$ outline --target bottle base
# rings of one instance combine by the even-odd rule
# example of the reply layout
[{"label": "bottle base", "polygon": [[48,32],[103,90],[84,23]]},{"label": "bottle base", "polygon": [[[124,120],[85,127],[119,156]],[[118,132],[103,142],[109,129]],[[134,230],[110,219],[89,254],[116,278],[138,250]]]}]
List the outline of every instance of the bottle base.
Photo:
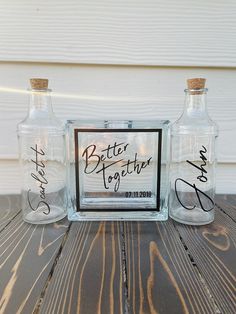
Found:
[{"label": "bottle base", "polygon": [[23,215],[23,220],[28,223],[33,224],[47,224],[56,222],[66,217],[67,213],[65,209],[59,207],[53,206],[50,208],[51,210],[49,215],[45,215],[45,212],[44,214],[42,209],[42,211],[38,210],[34,212],[34,211],[29,212],[29,213],[24,216]]},{"label": "bottle base", "polygon": [[196,208],[193,210],[187,210],[182,207],[180,207],[174,210],[170,210],[169,216],[174,220],[180,223],[190,225],[195,225],[197,226],[209,224],[214,221],[214,214],[212,211],[208,212],[204,212],[201,208]]},{"label": "bottle base", "polygon": [[127,211],[99,212],[85,212],[87,211],[79,212],[76,211],[72,208],[70,208],[68,212],[68,220],[71,221],[166,221],[168,218],[168,209],[166,208],[162,208],[160,212],[154,211]]}]

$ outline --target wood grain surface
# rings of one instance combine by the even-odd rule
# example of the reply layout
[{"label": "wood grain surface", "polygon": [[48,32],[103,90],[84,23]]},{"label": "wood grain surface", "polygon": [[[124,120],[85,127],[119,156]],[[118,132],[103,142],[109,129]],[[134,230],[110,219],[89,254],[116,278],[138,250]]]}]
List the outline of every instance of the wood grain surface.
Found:
[{"label": "wood grain surface", "polygon": [[236,309],[236,260],[235,256],[236,248],[236,226],[234,222],[220,211],[217,209],[214,223],[206,226],[197,227],[180,225],[176,223],[176,227],[179,232],[182,239],[187,248],[190,255],[196,264],[196,266],[207,285],[210,293],[213,297],[217,306],[221,313],[234,314]]},{"label": "wood grain surface", "polygon": [[0,314],[114,314],[184,314],[188,313],[201,314],[234,314],[236,306],[235,291],[236,228],[234,219],[231,215],[236,203],[236,196],[228,195],[217,196],[216,219],[211,225],[197,227],[181,225],[170,219],[166,222],[73,222],[70,226],[65,219],[60,222],[45,226],[39,226],[23,223],[19,211],[19,196],[0,196],[1,221],[0,230]]},{"label": "wood grain surface", "polygon": [[122,254],[122,239],[120,233],[120,223],[116,222],[94,222],[78,223],[72,225],[66,244],[45,295],[40,312],[43,314],[48,313],[52,314],[65,313],[85,313],[83,314],[107,313],[111,314],[116,313],[125,313],[125,296]]},{"label": "wood grain surface", "polygon": [[[226,194],[224,195],[216,195],[216,203],[218,206],[220,208],[227,214],[236,222],[236,199],[235,195]],[[234,179],[235,181],[235,176]]]},{"label": "wood grain surface", "polygon": [[32,313],[34,309],[40,301],[41,295],[46,284],[49,275],[51,271],[67,228],[68,224],[65,220],[60,223],[56,223],[52,225],[44,226],[36,226],[24,223],[20,215],[17,216],[0,234],[0,313],[14,314],[17,313]]},{"label": "wood grain surface", "polygon": [[20,215],[20,199],[18,195],[1,195],[0,198],[0,233],[19,213]]},{"label": "wood grain surface", "polygon": [[14,0],[0,2],[0,37],[1,41],[0,60],[76,63],[151,65],[218,66],[225,66],[232,67],[236,65],[236,52],[235,35],[236,27],[235,18],[236,4],[234,0],[218,1],[209,0],[205,1],[172,0],[166,1],[144,0],[146,1],[122,0],[81,1],[74,0],[62,1],[55,0],[47,1]]},{"label": "wood grain surface", "polygon": [[201,281],[197,270],[189,258],[187,253],[180,240],[178,234],[171,221],[162,223],[149,222],[131,223],[125,223],[125,233],[127,264],[127,278],[129,306],[130,313],[149,313],[153,314],[160,313],[215,313],[215,307],[213,302],[209,297],[206,287]]}]

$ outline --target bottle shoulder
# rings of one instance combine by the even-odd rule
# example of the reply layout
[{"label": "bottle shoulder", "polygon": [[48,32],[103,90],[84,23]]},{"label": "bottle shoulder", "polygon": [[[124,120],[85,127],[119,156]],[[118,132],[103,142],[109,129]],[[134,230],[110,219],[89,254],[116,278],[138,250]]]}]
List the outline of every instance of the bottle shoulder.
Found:
[{"label": "bottle shoulder", "polygon": [[25,119],[20,122],[17,126],[17,132],[20,133],[29,133],[27,134],[37,133],[42,131],[46,131],[48,133],[65,133],[65,128],[64,123],[55,117],[50,117],[42,119],[34,118],[30,118],[28,115]]},{"label": "bottle shoulder", "polygon": [[217,136],[218,136],[219,129],[217,123],[210,119],[208,116],[197,119],[185,118],[182,115],[180,118],[170,125],[170,130],[171,134],[179,133],[180,134],[196,133],[197,134],[211,134]]}]

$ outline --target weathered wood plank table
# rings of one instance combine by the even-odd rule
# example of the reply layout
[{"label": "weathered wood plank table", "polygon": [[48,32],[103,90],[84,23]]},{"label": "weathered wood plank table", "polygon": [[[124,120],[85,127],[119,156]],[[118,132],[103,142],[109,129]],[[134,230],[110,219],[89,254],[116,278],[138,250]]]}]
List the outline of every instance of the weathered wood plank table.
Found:
[{"label": "weathered wood plank table", "polygon": [[236,195],[217,196],[217,209],[215,222],[207,226],[195,227],[180,225],[170,220],[162,223],[148,222],[100,222],[70,223],[66,220],[46,226],[34,226],[22,222],[19,203],[19,196],[0,196],[0,313],[41,313],[45,314],[76,313],[88,314],[103,313],[107,314],[118,313],[227,313],[236,313],[235,277],[236,267]]}]

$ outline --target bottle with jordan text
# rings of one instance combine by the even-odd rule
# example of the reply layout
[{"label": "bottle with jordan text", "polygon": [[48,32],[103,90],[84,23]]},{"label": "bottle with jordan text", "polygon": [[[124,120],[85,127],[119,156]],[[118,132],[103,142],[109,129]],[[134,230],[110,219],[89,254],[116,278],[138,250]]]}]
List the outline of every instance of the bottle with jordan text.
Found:
[{"label": "bottle with jordan text", "polygon": [[64,125],[55,116],[52,109],[50,93],[51,91],[48,87],[48,79],[31,79],[30,98],[29,108],[27,117],[19,124],[17,129],[19,146],[19,152],[21,171],[22,186],[21,193],[21,205],[24,221],[34,224],[43,224],[55,222],[65,217],[67,212],[66,211],[67,198],[66,193],[66,164],[65,141],[65,134]]},{"label": "bottle with jordan text", "polygon": [[180,118],[170,126],[170,157],[169,178],[170,182],[169,205],[169,214],[171,218],[181,223],[192,225],[202,225],[210,223],[214,220],[214,215],[215,177],[216,155],[216,139],[218,135],[218,127],[210,118],[207,111],[206,99],[207,89],[205,86],[205,79],[201,78],[196,78],[187,80],[188,87],[185,91],[186,96],[185,101],[185,108]]}]

